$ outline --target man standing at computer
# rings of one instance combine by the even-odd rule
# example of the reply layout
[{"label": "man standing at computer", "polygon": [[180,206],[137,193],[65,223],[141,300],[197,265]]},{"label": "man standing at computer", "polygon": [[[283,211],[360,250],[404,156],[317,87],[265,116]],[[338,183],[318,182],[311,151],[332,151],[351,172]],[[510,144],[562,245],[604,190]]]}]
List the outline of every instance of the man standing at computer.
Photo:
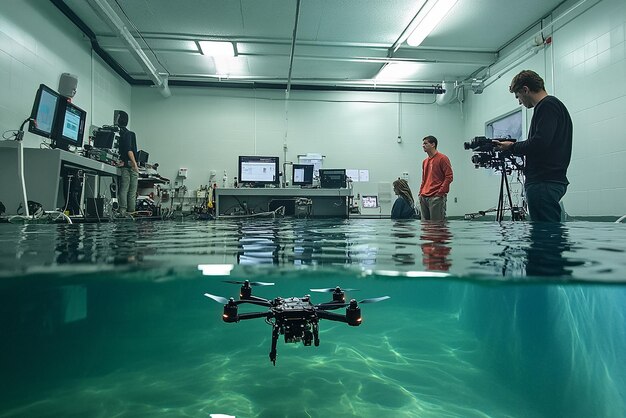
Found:
[{"label": "man standing at computer", "polygon": [[450,161],[447,156],[437,151],[438,140],[434,136],[430,135],[423,138],[423,149],[428,155],[422,165],[422,180],[419,192],[419,198],[421,217],[422,220],[429,220],[438,221],[445,220],[446,216],[446,202],[450,184],[453,180],[453,173]]},{"label": "man standing at computer", "polygon": [[122,215],[135,212],[138,180],[137,149],[136,138],[135,133],[127,129],[129,117],[126,112],[120,110],[116,123],[120,130],[119,145],[119,151],[121,163],[121,183],[119,193],[119,210]]}]

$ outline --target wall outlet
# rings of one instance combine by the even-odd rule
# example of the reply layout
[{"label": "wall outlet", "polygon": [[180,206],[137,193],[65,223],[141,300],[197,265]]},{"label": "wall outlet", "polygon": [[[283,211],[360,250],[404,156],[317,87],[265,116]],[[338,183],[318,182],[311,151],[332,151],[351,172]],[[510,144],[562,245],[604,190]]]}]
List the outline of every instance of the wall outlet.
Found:
[{"label": "wall outlet", "polygon": [[409,172],[402,172],[401,178],[407,181],[408,183],[409,179]]},{"label": "wall outlet", "polygon": [[187,178],[188,170],[187,168],[179,168],[178,175],[178,177],[183,178]]}]

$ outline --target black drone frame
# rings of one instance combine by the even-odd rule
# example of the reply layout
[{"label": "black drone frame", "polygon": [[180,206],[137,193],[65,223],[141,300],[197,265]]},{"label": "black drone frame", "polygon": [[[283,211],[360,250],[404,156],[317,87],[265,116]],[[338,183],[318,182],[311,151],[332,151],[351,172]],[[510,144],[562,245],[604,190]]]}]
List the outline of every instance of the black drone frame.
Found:
[{"label": "black drone frame", "polygon": [[[323,319],[346,323],[350,326],[359,326],[362,321],[361,310],[359,303],[372,303],[381,301],[389,298],[389,296],[361,300],[357,302],[354,298],[347,302],[345,300],[345,291],[355,290],[357,289],[342,289],[338,286],[334,288],[322,289],[309,289],[315,292],[332,292],[332,301],[315,305],[311,303],[310,296],[284,298],[280,297],[271,300],[253,296],[251,286],[258,286],[273,285],[273,283],[255,282],[246,281],[226,281],[230,283],[242,284],[240,291],[240,300],[226,298],[207,293],[203,295],[224,305],[222,318],[224,322],[231,323],[264,317],[266,322],[272,326],[272,341],[269,355],[271,363],[276,364],[278,335],[284,335],[285,343],[295,343],[302,341],[305,346],[315,345],[319,347],[319,320]],[[238,313],[238,305],[245,303],[252,304],[269,308],[266,312]],[[329,311],[346,307],[345,315],[330,312]]]}]

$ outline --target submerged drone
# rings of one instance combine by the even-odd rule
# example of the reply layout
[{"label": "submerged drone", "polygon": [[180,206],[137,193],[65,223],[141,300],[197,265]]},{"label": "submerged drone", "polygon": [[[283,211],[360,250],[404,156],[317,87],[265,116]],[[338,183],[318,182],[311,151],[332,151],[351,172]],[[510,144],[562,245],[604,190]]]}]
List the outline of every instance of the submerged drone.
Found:
[{"label": "submerged drone", "polygon": [[[203,295],[225,306],[222,317],[224,322],[230,323],[248,319],[265,318],[266,323],[272,326],[272,343],[269,355],[271,361],[275,366],[277,353],[276,346],[279,335],[284,335],[285,343],[295,343],[302,341],[305,346],[310,346],[313,341],[315,346],[319,346],[319,334],[318,321],[322,319],[346,323],[351,326],[359,326],[362,321],[360,303],[373,303],[388,299],[389,296],[367,299],[357,302],[354,298],[346,303],[345,292],[357,289],[342,289],[338,286],[334,288],[322,289],[309,289],[314,292],[332,292],[332,301],[315,305],[311,303],[310,296],[284,298],[280,297],[270,300],[253,296],[251,286],[262,286],[273,285],[273,283],[257,282],[246,281],[226,281],[229,283],[242,284],[240,291],[240,300],[231,299],[206,293]],[[238,313],[238,304],[248,303],[270,308],[265,312]],[[345,315],[330,312],[329,311],[346,307]]]}]

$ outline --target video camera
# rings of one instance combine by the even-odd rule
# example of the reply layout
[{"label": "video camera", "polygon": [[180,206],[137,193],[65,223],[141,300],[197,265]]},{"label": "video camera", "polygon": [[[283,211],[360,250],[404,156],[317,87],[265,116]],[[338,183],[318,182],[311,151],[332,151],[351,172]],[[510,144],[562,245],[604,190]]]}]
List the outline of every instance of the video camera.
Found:
[{"label": "video camera", "polygon": [[470,141],[464,143],[464,149],[473,151],[474,153],[471,158],[471,162],[475,165],[475,168],[483,167],[488,168],[492,168],[496,170],[505,170],[509,172],[516,169],[520,170],[523,169],[523,158],[513,156],[510,152],[497,150],[493,141],[507,141],[516,142],[515,138],[487,138],[483,136],[477,136]]}]

